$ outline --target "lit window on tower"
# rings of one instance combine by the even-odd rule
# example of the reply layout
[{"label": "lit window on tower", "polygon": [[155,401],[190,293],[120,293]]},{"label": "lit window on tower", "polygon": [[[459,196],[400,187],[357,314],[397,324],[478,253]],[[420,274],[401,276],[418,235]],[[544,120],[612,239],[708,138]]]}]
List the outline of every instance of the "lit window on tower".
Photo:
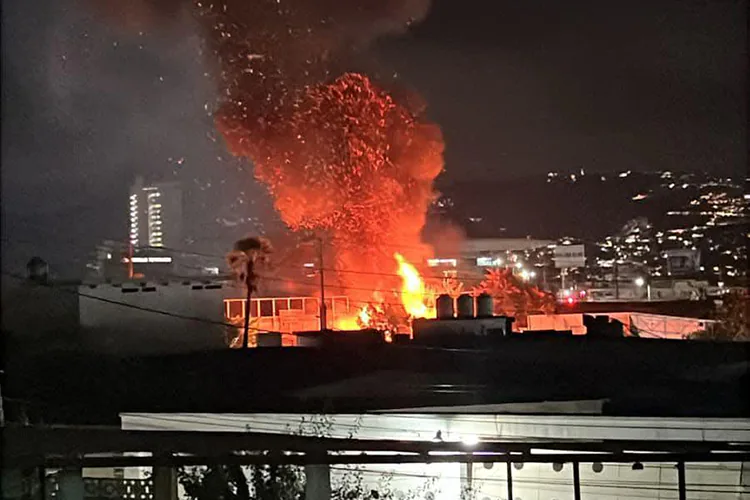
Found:
[{"label": "lit window on tower", "polygon": [[161,210],[162,206],[158,199],[162,194],[156,190],[150,190],[147,196],[148,202],[148,221],[149,245],[153,247],[159,247],[163,246],[163,234],[161,230],[162,221],[161,214]]},{"label": "lit window on tower", "polygon": [[138,204],[138,199],[137,194],[131,194],[129,202],[130,204],[129,210],[130,218],[130,223],[129,240],[131,245],[137,246],[139,242],[138,236],[139,236]]}]

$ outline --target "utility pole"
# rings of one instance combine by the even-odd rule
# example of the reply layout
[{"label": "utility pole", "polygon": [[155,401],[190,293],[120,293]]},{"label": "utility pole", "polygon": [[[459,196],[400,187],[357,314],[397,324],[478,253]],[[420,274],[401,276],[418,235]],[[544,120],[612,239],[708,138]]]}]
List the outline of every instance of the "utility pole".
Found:
[{"label": "utility pole", "polygon": [[324,263],[323,254],[323,241],[322,237],[318,237],[318,244],[319,242],[318,251],[319,274],[320,280],[320,331],[322,332],[327,329],[327,313],[325,299]]},{"label": "utility pole", "polygon": [[134,274],[133,257],[133,246],[132,242],[129,242],[128,249],[128,277],[129,279],[133,279]]},{"label": "utility pole", "polygon": [[253,259],[247,254],[245,283],[246,287],[245,313],[244,318],[244,330],[242,346],[247,349],[250,343],[249,338],[249,323],[251,311],[251,300],[252,286],[254,279],[254,266]]},{"label": "utility pole", "polygon": [[615,285],[615,296],[616,300],[619,300],[620,296],[619,283],[619,279],[618,264],[617,259],[615,256],[613,267],[613,273]]}]

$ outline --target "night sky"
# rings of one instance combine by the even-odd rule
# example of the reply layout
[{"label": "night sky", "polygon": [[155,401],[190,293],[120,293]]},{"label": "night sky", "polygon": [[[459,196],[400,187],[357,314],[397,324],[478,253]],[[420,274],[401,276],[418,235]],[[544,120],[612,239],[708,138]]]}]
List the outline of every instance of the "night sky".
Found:
[{"label": "night sky", "polygon": [[[677,169],[743,175],[746,169],[746,2],[684,0],[624,2],[532,0],[512,1],[436,0],[426,21],[401,38],[380,41],[366,59],[379,73],[393,72],[427,99],[430,115],[442,126],[446,143],[446,181],[453,179],[509,178],[558,170],[608,171]],[[189,18],[175,23],[167,32],[128,35],[98,19],[75,0],[3,1],[2,52],[2,149],[3,269],[15,269],[36,252],[58,266],[80,267],[95,244],[105,238],[126,238],[126,193],[135,173],[184,181],[192,201],[188,209],[193,239],[214,241],[223,237],[217,217],[232,227],[250,227],[239,219],[261,216],[259,194],[263,191],[251,180],[250,167],[226,154],[208,113],[216,101],[211,68],[200,54],[201,40]]]}]

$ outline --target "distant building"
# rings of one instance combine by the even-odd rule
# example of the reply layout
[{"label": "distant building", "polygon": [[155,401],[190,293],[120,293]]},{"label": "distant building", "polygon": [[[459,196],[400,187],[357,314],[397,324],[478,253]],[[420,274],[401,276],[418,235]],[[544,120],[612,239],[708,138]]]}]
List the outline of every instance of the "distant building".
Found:
[{"label": "distant building", "polygon": [[514,273],[525,281],[543,281],[541,270],[537,277],[536,265],[544,255],[551,254],[551,249],[557,242],[553,240],[545,240],[526,238],[467,238],[450,250],[444,250],[440,248],[439,242],[431,242],[437,249],[437,255],[427,261],[428,267],[438,270],[444,277],[453,277],[462,276],[461,281],[470,286],[479,282],[487,270],[493,268],[512,268]]},{"label": "distant building", "polygon": [[179,182],[159,182],[147,184],[139,175],[130,190],[129,203],[129,242],[134,247],[166,247],[179,248],[183,241],[183,219],[182,192]]},{"label": "distant building", "polygon": [[86,280],[96,283],[109,282],[121,282],[128,279],[167,280],[175,278],[175,272],[174,259],[171,252],[150,247],[144,248],[136,248],[126,243],[109,240],[105,240],[96,247],[87,265]]},{"label": "distant building", "polygon": [[95,282],[111,280],[122,281],[129,277],[129,272],[128,263],[124,261],[129,257],[129,249],[127,244],[111,240],[105,240],[96,246],[90,257],[89,261],[86,266],[87,270],[86,279]]},{"label": "distant building", "polygon": [[527,238],[474,238],[464,241],[461,248],[461,252],[465,258],[479,257],[489,255],[500,254],[506,252],[521,252],[540,248],[544,248],[557,243],[553,240],[543,240]]}]

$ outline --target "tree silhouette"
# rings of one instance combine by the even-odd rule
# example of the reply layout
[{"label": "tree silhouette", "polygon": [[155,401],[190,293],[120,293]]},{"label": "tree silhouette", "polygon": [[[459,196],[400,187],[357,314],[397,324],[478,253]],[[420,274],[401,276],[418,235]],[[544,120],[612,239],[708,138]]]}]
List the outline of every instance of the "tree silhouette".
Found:
[{"label": "tree silhouette", "polygon": [[260,465],[248,467],[249,479],[241,465],[218,465],[205,468],[178,469],[178,480],[183,487],[188,498],[192,500],[300,500],[304,495],[304,483],[298,467],[279,465]]},{"label": "tree silhouette", "polygon": [[[258,237],[247,237],[235,242],[233,249],[226,255],[226,261],[231,271],[236,282],[242,286],[246,286],[248,282],[254,292],[257,287],[258,281],[258,276],[255,272],[258,267],[269,264],[272,250],[270,242],[264,238]],[[248,281],[248,269],[252,275]]]},{"label": "tree silhouette", "polygon": [[529,314],[538,313],[550,314],[554,312],[555,306],[555,301],[552,295],[541,290],[534,286],[524,282],[514,275],[511,269],[492,269],[487,274],[482,282],[475,289],[475,293],[487,292],[494,298],[494,314],[518,317],[524,317]]},{"label": "tree silhouette", "polygon": [[702,340],[729,341],[750,341],[750,295],[746,292],[733,292],[724,296],[715,316],[717,323],[711,325],[703,331],[694,332],[688,336],[689,339]]}]

